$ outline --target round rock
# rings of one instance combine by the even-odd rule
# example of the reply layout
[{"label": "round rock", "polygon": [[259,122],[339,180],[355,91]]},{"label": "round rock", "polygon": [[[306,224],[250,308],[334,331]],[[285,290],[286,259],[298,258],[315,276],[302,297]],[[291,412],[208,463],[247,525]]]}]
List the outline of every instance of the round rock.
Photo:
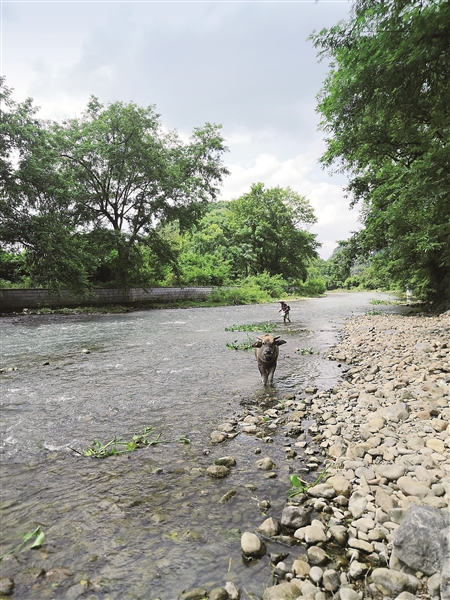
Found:
[{"label": "round rock", "polygon": [[249,532],[244,532],[241,537],[241,549],[244,556],[251,558],[259,558],[265,555],[266,551],[266,547],[264,543],[256,534]]},{"label": "round rock", "polygon": [[206,473],[209,477],[217,479],[220,479],[226,477],[230,474],[230,470],[225,466],[221,465],[212,465],[206,469]]}]

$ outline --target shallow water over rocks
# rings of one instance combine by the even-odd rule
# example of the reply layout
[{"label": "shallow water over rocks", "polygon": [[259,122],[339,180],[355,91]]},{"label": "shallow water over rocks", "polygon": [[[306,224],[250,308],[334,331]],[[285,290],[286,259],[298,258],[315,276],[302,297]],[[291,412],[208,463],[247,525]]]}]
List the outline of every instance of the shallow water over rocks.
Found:
[{"label": "shallow water over rocks", "polygon": [[[18,316],[1,319],[2,367],[18,369],[1,374],[2,405],[1,504],[2,537],[0,555],[20,544],[22,535],[40,525],[47,537],[41,550],[25,550],[6,557],[1,564],[2,574],[15,580],[15,598],[98,598],[174,600],[183,590],[199,586],[210,588],[229,581],[258,598],[268,581],[267,557],[247,564],[240,556],[240,532],[254,530],[266,516],[279,515],[285,503],[289,471],[283,446],[285,439],[275,434],[271,445],[244,433],[220,445],[211,445],[209,434],[247,405],[274,402],[310,387],[331,388],[342,373],[336,363],[323,360],[320,354],[303,355],[296,348],[324,352],[337,342],[337,333],[345,319],[372,310],[370,299],[388,297],[373,293],[331,294],[325,298],[291,302],[291,323],[283,326],[278,304],[139,312],[110,316]],[[226,343],[247,340],[247,333],[225,331],[225,326],[270,321],[278,322],[278,331],[288,343],[281,347],[274,388],[263,388],[252,352],[228,350]],[[173,441],[104,460],[89,459],[77,454],[96,440],[108,441],[116,436],[127,439],[151,425],[163,440]],[[231,454],[237,463],[228,477],[219,480],[206,477],[205,470],[215,458]],[[275,479],[254,465],[256,460],[267,454],[277,466]],[[299,469],[307,458],[297,455],[294,469]],[[398,311],[397,306],[376,306],[379,311]],[[269,548],[271,552],[287,551],[281,545]],[[190,445],[176,442],[183,436],[190,438]]]}]

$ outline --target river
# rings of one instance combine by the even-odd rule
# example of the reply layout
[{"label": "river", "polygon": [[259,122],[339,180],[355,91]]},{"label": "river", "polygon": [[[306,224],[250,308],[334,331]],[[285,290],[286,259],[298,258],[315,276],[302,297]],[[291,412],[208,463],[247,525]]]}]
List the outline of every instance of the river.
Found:
[{"label": "river", "polygon": [[[265,515],[279,518],[289,484],[287,467],[281,466],[276,479],[269,479],[254,467],[256,447],[283,466],[283,439],[275,434],[273,445],[243,434],[214,447],[208,436],[220,424],[254,404],[282,399],[312,385],[324,390],[333,387],[342,372],[336,363],[322,359],[322,353],[335,344],[344,319],[371,311],[393,312],[401,309],[391,305],[370,305],[370,300],[389,296],[373,293],[333,293],[325,297],[291,302],[291,323],[283,324],[276,303],[246,306],[140,311],[119,315],[67,316],[62,315],[5,317],[1,319],[1,367],[8,369],[0,376],[2,406],[1,429],[1,555],[19,544],[23,535],[40,526],[46,535],[41,549],[24,548],[4,558],[1,564],[2,576],[14,578],[16,600],[88,597],[127,600],[175,600],[183,590],[199,586],[210,588],[232,581],[250,597],[260,597],[269,582],[266,558],[248,564],[240,558],[240,533],[254,530],[266,517],[257,505],[262,498],[272,505]],[[288,342],[281,347],[274,388],[263,388],[252,352],[230,350],[226,344],[247,339],[247,333],[224,331],[231,325],[272,321],[278,323],[277,333]],[[149,426],[167,442],[101,460],[78,455],[95,440],[108,441],[116,436],[128,440]],[[212,480],[203,472],[218,456],[233,455],[238,463],[226,480]],[[231,488],[237,493],[228,504],[217,501]],[[297,349],[312,349],[313,354],[303,354]],[[189,445],[177,440],[187,436]]]}]

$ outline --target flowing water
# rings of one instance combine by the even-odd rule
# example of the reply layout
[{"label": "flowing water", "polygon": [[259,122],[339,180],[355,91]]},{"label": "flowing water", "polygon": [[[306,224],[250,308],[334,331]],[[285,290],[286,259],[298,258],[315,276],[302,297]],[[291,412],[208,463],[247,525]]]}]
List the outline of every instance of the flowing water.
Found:
[{"label": "flowing water", "polygon": [[[116,315],[78,316],[18,316],[0,320],[2,367],[16,367],[1,375],[1,555],[18,546],[24,534],[40,526],[47,537],[41,549],[23,549],[5,557],[0,564],[1,574],[15,579],[15,599],[90,598],[175,600],[183,590],[199,586],[211,588],[233,580],[248,596],[261,597],[265,585],[270,585],[268,557],[247,564],[240,558],[240,536],[243,531],[253,531],[265,518],[257,502],[267,499],[272,505],[266,516],[280,517],[289,484],[281,434],[275,434],[273,445],[243,434],[218,446],[211,445],[209,435],[216,427],[252,403],[279,399],[313,384],[323,390],[334,386],[341,372],[336,363],[322,359],[320,354],[302,355],[296,348],[322,353],[334,344],[345,319],[374,309],[369,302],[373,297],[388,298],[376,293],[348,293],[291,303],[291,323],[284,325],[276,304],[211,308],[156,310]],[[281,347],[274,388],[263,388],[252,352],[229,350],[226,344],[247,339],[247,333],[224,331],[233,324],[278,322],[277,332],[288,342]],[[101,460],[78,455],[95,440],[108,441],[116,436],[127,440],[149,426],[167,442]],[[225,480],[212,480],[203,473],[215,457],[233,455],[238,463]],[[277,479],[270,479],[254,466],[258,446],[280,466]],[[237,493],[227,504],[218,501],[229,489]],[[375,309],[390,312],[400,309],[381,305]],[[189,445],[177,441],[186,435]]]}]

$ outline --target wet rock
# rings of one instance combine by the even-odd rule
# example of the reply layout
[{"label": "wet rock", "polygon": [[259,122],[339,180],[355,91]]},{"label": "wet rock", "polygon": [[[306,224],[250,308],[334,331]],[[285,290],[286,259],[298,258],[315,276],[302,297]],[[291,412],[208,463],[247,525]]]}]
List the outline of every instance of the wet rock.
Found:
[{"label": "wet rock", "polygon": [[263,600],[297,600],[297,599],[301,593],[300,581],[293,580],[290,582],[283,582],[278,585],[267,588],[264,592],[263,596]]},{"label": "wet rock", "polygon": [[419,587],[420,581],[415,577],[411,575],[390,569],[384,568],[377,568],[372,573],[372,579],[377,589],[385,595],[394,597],[405,591],[415,594]]},{"label": "wet rock", "polygon": [[340,585],[340,578],[339,574],[336,570],[332,569],[328,569],[324,571],[323,576],[322,584],[326,591],[335,592],[339,589]]},{"label": "wet rock", "polygon": [[63,581],[72,576],[72,572],[68,569],[61,567],[55,567],[46,572],[46,579],[54,583],[59,583]]},{"label": "wet rock", "polygon": [[208,596],[208,600],[229,600],[229,595],[226,589],[222,587],[218,587],[210,590]]},{"label": "wet rock", "polygon": [[236,490],[230,490],[227,492],[220,498],[218,502],[221,503],[226,503],[233,498],[236,494],[237,493]]},{"label": "wet rock", "polygon": [[13,595],[14,589],[14,581],[11,579],[7,577],[0,577],[0,595],[7,596]]},{"label": "wet rock", "polygon": [[289,505],[284,508],[282,512],[281,521],[281,525],[293,529],[298,529],[305,526],[309,525],[311,521],[311,511],[307,508],[303,506],[299,506]]},{"label": "wet rock", "polygon": [[228,435],[219,431],[213,431],[210,435],[211,442],[214,444],[218,444],[223,442],[227,439]]},{"label": "wet rock", "polygon": [[178,596],[178,600],[204,600],[207,594],[207,590],[204,588],[195,588],[195,589],[184,591]]},{"label": "wet rock", "polygon": [[225,588],[228,594],[229,598],[229,600],[240,600],[241,594],[240,590],[238,589],[234,583],[235,582],[226,582],[225,584]]},{"label": "wet rock", "polygon": [[206,469],[206,473],[209,477],[217,479],[225,478],[226,477],[230,474],[230,470],[225,466],[217,465],[211,465]]},{"label": "wet rock", "polygon": [[276,466],[272,459],[268,457],[265,457],[255,462],[255,465],[258,469],[270,471],[272,469]]},{"label": "wet rock", "polygon": [[294,561],[292,566],[292,570],[295,576],[302,579],[308,577],[311,567],[306,561],[299,559],[298,559]]},{"label": "wet rock", "polygon": [[265,555],[266,551],[266,547],[264,543],[256,534],[249,532],[244,532],[241,537],[241,550],[245,557],[250,558],[259,558]]},{"label": "wet rock", "polygon": [[257,531],[266,536],[271,537],[279,534],[281,529],[280,523],[276,518],[270,517],[263,522],[259,527]]},{"label": "wet rock", "polygon": [[226,457],[217,458],[213,461],[215,465],[220,465],[228,467],[234,466],[236,465],[236,461],[234,457],[230,456],[224,456]]},{"label": "wet rock", "polygon": [[308,559],[311,565],[321,565],[325,564],[328,560],[328,556],[324,550],[318,546],[310,546],[307,550]]}]

